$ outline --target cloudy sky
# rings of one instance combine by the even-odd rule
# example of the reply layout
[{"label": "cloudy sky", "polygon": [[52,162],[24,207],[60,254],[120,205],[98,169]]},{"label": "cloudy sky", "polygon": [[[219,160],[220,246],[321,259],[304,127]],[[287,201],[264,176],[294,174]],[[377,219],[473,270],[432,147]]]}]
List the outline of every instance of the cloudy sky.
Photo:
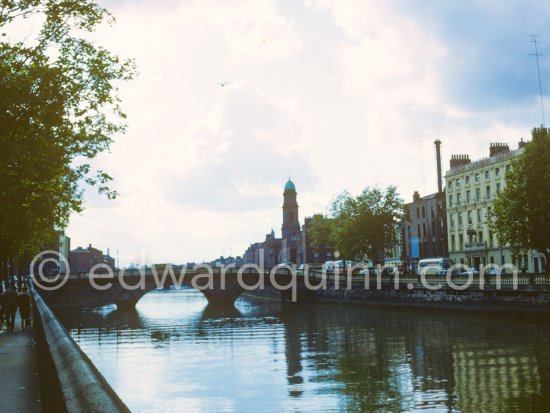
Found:
[{"label": "cloudy sky", "polygon": [[[442,139],[444,170],[452,153],[468,153],[473,159],[487,156],[489,142],[506,141],[515,147],[521,137],[529,138],[531,128],[542,123],[536,63],[529,34],[540,34],[542,88],[548,109],[550,85],[550,1],[486,1],[254,0],[244,1],[172,0],[101,0],[117,19],[116,26],[103,28],[95,34],[97,42],[126,57],[135,58],[140,74],[137,79],[121,86],[120,92],[129,120],[128,134],[118,137],[110,153],[101,155],[93,164],[111,173],[119,198],[110,202],[87,190],[85,213],[73,216],[67,233],[72,239],[72,248],[92,244],[119,254],[121,266],[145,256],[148,262],[180,262],[209,260],[222,254],[241,255],[251,242],[260,240],[273,228],[280,235],[283,187],[289,175],[296,184],[301,219],[315,212],[323,212],[335,194],[347,188],[355,194],[367,186],[396,184],[404,200],[409,202],[415,189],[426,195],[437,190],[433,140]],[[224,88],[215,84],[230,81]]]}]

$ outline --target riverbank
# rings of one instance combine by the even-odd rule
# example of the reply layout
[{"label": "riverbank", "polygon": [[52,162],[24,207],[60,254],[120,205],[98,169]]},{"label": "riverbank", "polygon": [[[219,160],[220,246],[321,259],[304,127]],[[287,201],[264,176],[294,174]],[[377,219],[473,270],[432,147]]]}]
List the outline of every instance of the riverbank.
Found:
[{"label": "riverbank", "polygon": [[0,412],[41,412],[40,388],[38,370],[36,344],[34,332],[32,328],[22,331],[18,312],[16,319],[15,331],[10,333],[0,332],[0,370],[1,374],[0,387]]},{"label": "riverbank", "polygon": [[[399,288],[395,288],[392,282],[384,282],[378,287],[372,283],[366,289],[364,284],[355,280],[349,289],[344,285],[336,287],[333,279],[328,279],[326,287],[316,290],[309,301],[333,303],[347,305],[363,305],[381,307],[391,307],[395,308],[459,312],[508,314],[519,317],[530,317],[547,318],[550,313],[550,291],[547,287],[539,285],[519,285],[517,289],[510,285],[503,285],[497,289],[494,281],[482,289],[474,285],[466,289],[453,288],[443,285],[438,290],[431,290],[426,288],[419,283],[399,284]],[[245,295],[260,297],[266,299],[281,299],[281,292],[271,287],[260,290],[246,291]]]}]

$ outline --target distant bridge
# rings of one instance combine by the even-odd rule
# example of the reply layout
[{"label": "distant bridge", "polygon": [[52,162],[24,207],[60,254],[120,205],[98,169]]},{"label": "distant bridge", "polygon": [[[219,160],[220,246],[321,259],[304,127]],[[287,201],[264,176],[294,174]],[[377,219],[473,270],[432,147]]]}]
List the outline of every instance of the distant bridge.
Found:
[{"label": "distant bridge", "polygon": [[182,286],[190,286],[202,292],[210,304],[221,306],[233,306],[236,299],[245,291],[262,290],[267,294],[277,297],[284,301],[294,302],[314,299],[314,292],[305,286],[303,277],[285,268],[276,268],[272,271],[267,269],[262,272],[251,268],[226,268],[199,266],[194,268],[178,266],[171,267],[172,271],[168,271],[165,266],[158,266],[154,268],[125,270],[112,274],[102,272],[91,275],[87,273],[76,273],[36,278],[35,286],[49,305],[55,308],[70,307],[82,307],[93,308],[116,303],[117,307],[133,307],[147,293],[158,288],[167,288],[173,285]]},{"label": "distant bridge", "polygon": [[[116,274],[96,273],[92,276],[87,273],[72,273],[54,283],[56,277],[35,278],[35,286],[51,307],[83,307],[92,308],[112,304],[122,307],[134,307],[143,296],[154,289],[173,286],[190,286],[202,292],[210,304],[216,306],[232,307],[236,299],[245,291],[259,291],[263,294],[289,302],[298,302],[320,300],[335,300],[341,302],[374,302],[387,299],[392,302],[432,302],[433,298],[458,301],[485,301],[504,300],[510,303],[518,302],[544,302],[543,307],[550,307],[550,274],[522,274],[518,276],[506,274],[499,277],[487,275],[483,276],[452,275],[453,285],[446,284],[444,276],[429,275],[422,281],[418,276],[402,275],[396,278],[388,275],[373,275],[369,277],[358,273],[351,276],[327,274],[316,268],[306,274],[283,267],[261,270],[254,268],[225,268],[205,266],[188,267],[180,266],[174,267],[162,265],[147,269],[123,270]],[[321,285],[323,279],[326,283],[323,289]],[[440,288],[427,288],[439,285]]]}]

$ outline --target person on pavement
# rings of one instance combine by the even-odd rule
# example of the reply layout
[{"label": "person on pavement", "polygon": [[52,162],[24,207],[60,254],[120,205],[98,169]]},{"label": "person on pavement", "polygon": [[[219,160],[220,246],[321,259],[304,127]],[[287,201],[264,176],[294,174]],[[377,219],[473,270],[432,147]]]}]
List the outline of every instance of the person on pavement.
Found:
[{"label": "person on pavement", "polygon": [[21,292],[18,296],[17,302],[20,314],[21,324],[22,330],[26,330],[26,328],[30,327],[31,320],[30,315],[30,302],[31,304],[30,296],[27,291],[27,287],[23,285]]}]

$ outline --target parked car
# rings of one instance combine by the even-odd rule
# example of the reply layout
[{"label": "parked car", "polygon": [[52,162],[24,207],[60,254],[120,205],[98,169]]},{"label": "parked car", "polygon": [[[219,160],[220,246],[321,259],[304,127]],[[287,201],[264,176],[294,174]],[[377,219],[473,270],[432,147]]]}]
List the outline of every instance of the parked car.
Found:
[{"label": "parked car", "polygon": [[352,261],[347,260],[346,259],[345,264],[343,260],[336,260],[338,261],[334,261],[334,265],[335,269],[340,270],[351,268],[352,264]]},{"label": "parked car", "polygon": [[417,274],[436,275],[445,275],[448,269],[453,265],[453,261],[447,258],[443,257],[437,258],[428,258],[419,260],[417,270]]},{"label": "parked car", "polygon": [[324,265],[324,268],[327,274],[335,273],[334,272],[334,261],[326,261]]},{"label": "parked car", "polygon": [[384,267],[382,271],[382,275],[393,276],[396,270],[396,268],[394,267]]},{"label": "parked car", "polygon": [[359,271],[359,274],[362,275],[367,275],[367,273],[372,276],[376,275],[376,272],[374,268],[373,267],[369,267]]},{"label": "parked car", "polygon": [[471,267],[467,269],[468,270],[462,269],[459,274],[460,275],[467,275],[471,274],[474,275],[478,275],[480,274],[478,270],[475,268]]}]

